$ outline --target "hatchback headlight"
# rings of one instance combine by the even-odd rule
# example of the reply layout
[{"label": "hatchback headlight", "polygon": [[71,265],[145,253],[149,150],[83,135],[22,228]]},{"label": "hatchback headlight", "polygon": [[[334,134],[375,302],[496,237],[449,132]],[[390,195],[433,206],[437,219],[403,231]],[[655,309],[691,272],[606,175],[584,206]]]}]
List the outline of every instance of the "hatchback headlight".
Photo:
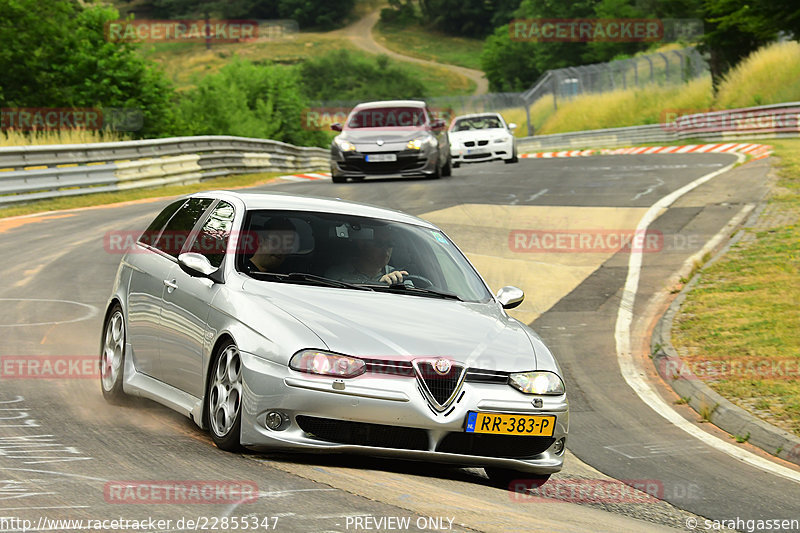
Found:
[{"label": "hatchback headlight", "polygon": [[345,378],[350,378],[358,376],[362,374],[366,371],[366,364],[363,360],[352,357],[316,350],[304,350],[294,354],[289,363],[290,368],[297,371],[314,374],[331,376]]},{"label": "hatchback headlight", "polygon": [[407,144],[407,149],[415,150],[419,150],[423,148],[427,144],[436,145],[436,139],[430,136],[409,140]]},{"label": "hatchback headlight", "polygon": [[532,371],[530,372],[514,373],[509,376],[509,384],[515,388],[526,394],[549,395],[560,395],[565,393],[565,387],[561,378],[556,373],[545,371]]},{"label": "hatchback headlight", "polygon": [[348,141],[337,137],[333,139],[339,149],[345,152],[353,151],[357,150],[356,149],[355,145]]}]

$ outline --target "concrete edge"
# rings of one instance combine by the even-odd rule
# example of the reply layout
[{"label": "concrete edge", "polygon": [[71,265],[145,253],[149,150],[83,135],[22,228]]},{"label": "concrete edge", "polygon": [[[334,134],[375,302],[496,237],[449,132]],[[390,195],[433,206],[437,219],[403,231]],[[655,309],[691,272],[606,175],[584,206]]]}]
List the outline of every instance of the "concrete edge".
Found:
[{"label": "concrete edge", "polygon": [[[681,398],[688,399],[688,405],[706,420],[735,437],[747,437],[747,441],[776,457],[800,465],[800,439],[791,433],[758,418],[717,393],[691,372],[689,365],[684,363],[671,343],[671,333],[673,321],[688,293],[697,283],[699,278],[695,274],[672,302],[653,330],[650,346],[652,359],[658,374]],[[758,208],[753,211],[747,221],[742,220],[736,224],[735,235],[723,246],[712,244],[709,250],[704,249],[699,252],[700,257],[708,252],[714,253],[713,257],[700,268],[700,272],[726,254],[732,244],[739,240],[743,232],[741,226],[749,225],[758,218],[766,205],[763,198]],[[693,261],[687,261],[679,276],[688,276],[693,266]],[[728,234],[729,228],[725,227],[722,232]]]}]

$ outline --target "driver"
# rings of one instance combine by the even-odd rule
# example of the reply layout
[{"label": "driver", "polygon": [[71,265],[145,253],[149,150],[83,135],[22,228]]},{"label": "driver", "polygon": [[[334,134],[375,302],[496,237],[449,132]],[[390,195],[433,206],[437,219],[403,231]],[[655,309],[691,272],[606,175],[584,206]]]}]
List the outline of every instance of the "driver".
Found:
[{"label": "driver", "polygon": [[256,271],[265,272],[279,272],[287,256],[295,251],[297,238],[297,229],[289,219],[281,217],[272,217],[262,229],[256,231],[258,242],[257,250],[248,261],[246,266],[250,272]]},{"label": "driver", "polygon": [[372,240],[356,240],[356,253],[348,263],[331,267],[326,273],[327,277],[350,283],[382,282],[390,285],[403,283],[403,276],[407,276],[408,272],[404,270],[397,270],[388,264],[392,254],[394,246],[391,234],[386,227],[375,227]]}]

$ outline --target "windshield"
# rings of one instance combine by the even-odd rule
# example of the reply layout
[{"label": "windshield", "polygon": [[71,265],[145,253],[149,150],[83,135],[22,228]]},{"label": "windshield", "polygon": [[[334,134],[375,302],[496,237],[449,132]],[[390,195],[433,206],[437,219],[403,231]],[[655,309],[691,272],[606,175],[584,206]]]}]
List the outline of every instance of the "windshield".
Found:
[{"label": "windshield", "polygon": [[378,128],[393,127],[416,128],[422,127],[426,124],[425,113],[423,109],[418,107],[379,107],[377,108],[369,108],[356,111],[350,116],[346,127],[354,129],[363,128]]},{"label": "windshield", "polygon": [[[237,270],[265,282],[314,283],[342,288],[371,287],[379,290],[394,287],[406,294],[432,296],[452,296],[464,301],[489,301],[491,295],[482,280],[458,248],[439,230],[415,225],[371,218],[333,214],[284,211],[256,210],[248,213],[243,235],[253,237],[242,241],[251,243],[238,254]],[[334,280],[339,284],[326,283],[318,278]]]},{"label": "windshield", "polygon": [[475,117],[458,119],[454,125],[453,131],[465,131],[485,129],[504,128],[499,118],[495,116],[482,116],[480,117]]}]

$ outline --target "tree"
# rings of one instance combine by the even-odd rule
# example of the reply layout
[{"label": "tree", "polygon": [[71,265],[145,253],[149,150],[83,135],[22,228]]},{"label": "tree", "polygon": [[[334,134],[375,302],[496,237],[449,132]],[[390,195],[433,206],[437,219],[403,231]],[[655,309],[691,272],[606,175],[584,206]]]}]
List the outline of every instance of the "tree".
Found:
[{"label": "tree", "polygon": [[706,32],[703,39],[703,48],[710,53],[710,67],[715,88],[726,72],[739,61],[760,47],[775,40],[781,32],[800,37],[800,7],[795,0],[754,0],[744,3],[737,0],[704,0],[703,11],[706,27]]},{"label": "tree", "polygon": [[134,134],[142,136],[156,136],[170,133],[175,126],[172,108],[173,90],[163,73],[136,53],[136,44],[109,42],[104,35],[105,23],[118,19],[118,13],[115,9],[96,6],[83,7],[75,1],[55,0],[0,0],[0,73],[0,107],[115,107],[139,110],[143,116],[142,129]]}]

